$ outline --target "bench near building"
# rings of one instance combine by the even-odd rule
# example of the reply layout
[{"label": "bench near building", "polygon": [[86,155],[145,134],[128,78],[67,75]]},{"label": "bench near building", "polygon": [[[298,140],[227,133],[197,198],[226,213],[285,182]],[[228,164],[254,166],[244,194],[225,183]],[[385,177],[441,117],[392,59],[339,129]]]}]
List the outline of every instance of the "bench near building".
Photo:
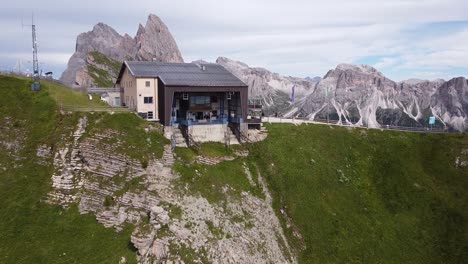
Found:
[{"label": "bench near building", "polygon": [[179,129],[187,143],[192,136],[197,142],[216,141],[226,141],[234,138],[226,134],[233,134],[239,139],[248,129],[247,119],[248,113],[248,86],[228,71],[222,66],[217,64],[175,63],[147,62],[138,61],[127,61],[123,63],[115,86],[121,90],[121,98],[123,106],[133,110],[142,118],[152,121],[158,121],[165,126],[165,133],[169,132],[170,136]]}]

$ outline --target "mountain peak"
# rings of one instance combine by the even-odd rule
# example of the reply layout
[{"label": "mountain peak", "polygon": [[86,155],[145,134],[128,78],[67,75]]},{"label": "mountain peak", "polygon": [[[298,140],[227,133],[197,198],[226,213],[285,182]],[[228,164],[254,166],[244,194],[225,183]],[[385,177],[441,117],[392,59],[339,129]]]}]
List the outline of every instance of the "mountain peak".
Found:
[{"label": "mountain peak", "polygon": [[89,32],[80,34],[81,35],[85,34],[90,35],[100,36],[105,38],[106,37],[109,35],[113,37],[120,37],[119,33],[114,29],[110,26],[102,22],[98,22],[93,28],[91,32],[90,30]]},{"label": "mountain peak", "polygon": [[250,67],[247,64],[239,61],[233,60],[229,58],[220,56],[220,57],[217,58],[216,63],[219,64],[223,65],[232,64],[234,65],[235,64],[243,68],[245,68]]},{"label": "mountain peak", "polygon": [[[137,35],[133,38],[126,34],[122,36],[107,24],[100,22],[93,27],[92,31],[81,33],[77,38],[76,47],[76,51],[70,59],[67,68],[62,75],[61,80],[68,85],[72,86],[77,83],[81,86],[91,86],[96,85],[95,79],[94,82],[87,70],[88,56],[90,52],[96,51],[110,59],[119,62],[129,58],[136,60],[149,61],[154,59],[164,62],[183,62],[182,57],[177,45],[168,28],[158,16],[150,14],[145,25],[139,24]],[[93,65],[99,68],[99,65]],[[110,82],[115,80],[108,80]]]},{"label": "mountain peak", "polygon": [[359,72],[367,74],[374,74],[383,75],[379,71],[371,66],[363,64],[357,65],[359,64],[351,64],[341,63],[343,64],[339,64],[336,68],[336,70],[348,71],[348,70],[352,71]]},{"label": "mountain peak", "polygon": [[103,28],[110,28],[110,26],[102,22],[98,22],[93,28],[93,30]]},{"label": "mountain peak", "polygon": [[151,13],[151,14],[148,15],[148,17],[147,24],[148,22],[155,23],[160,23],[163,21],[156,15]]}]

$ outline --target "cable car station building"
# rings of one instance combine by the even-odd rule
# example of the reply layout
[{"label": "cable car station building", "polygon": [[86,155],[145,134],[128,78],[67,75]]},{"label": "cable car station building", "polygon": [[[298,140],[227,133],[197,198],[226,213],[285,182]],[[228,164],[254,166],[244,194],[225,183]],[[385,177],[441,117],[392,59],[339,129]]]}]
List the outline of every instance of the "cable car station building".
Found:
[{"label": "cable car station building", "polygon": [[115,86],[121,89],[122,105],[133,110],[142,118],[152,121],[158,121],[166,127],[188,127],[200,125],[225,125],[241,131],[247,129],[248,101],[248,86],[219,64],[175,63],[168,63],[141,61],[124,61]]}]

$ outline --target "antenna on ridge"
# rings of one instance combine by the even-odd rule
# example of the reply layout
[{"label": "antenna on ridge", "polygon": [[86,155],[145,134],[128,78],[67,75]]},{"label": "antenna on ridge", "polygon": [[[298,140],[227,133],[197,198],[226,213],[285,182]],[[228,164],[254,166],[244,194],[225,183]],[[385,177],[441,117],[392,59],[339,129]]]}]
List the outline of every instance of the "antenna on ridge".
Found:
[{"label": "antenna on ridge", "polygon": [[31,87],[32,91],[36,91],[40,90],[40,85],[39,81],[40,79],[39,66],[37,52],[37,45],[36,30],[36,26],[34,23],[34,13],[32,13],[31,22],[33,23],[30,25],[25,25],[22,18],[22,27],[27,26],[31,26],[32,34],[32,40],[33,60],[33,73],[32,77],[34,82],[33,83]]}]

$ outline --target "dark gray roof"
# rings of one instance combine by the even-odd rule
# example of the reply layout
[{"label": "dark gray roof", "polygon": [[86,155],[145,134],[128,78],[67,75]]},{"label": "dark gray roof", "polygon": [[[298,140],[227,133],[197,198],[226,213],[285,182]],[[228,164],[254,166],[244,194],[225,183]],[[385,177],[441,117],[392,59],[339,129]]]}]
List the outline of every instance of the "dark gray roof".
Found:
[{"label": "dark gray roof", "polygon": [[124,63],[134,77],[145,77],[160,78],[163,83],[168,86],[218,86],[228,86],[232,87],[245,86],[247,85],[227,70],[221,65],[210,63],[205,64],[185,63],[168,63],[141,61],[126,61]]}]

